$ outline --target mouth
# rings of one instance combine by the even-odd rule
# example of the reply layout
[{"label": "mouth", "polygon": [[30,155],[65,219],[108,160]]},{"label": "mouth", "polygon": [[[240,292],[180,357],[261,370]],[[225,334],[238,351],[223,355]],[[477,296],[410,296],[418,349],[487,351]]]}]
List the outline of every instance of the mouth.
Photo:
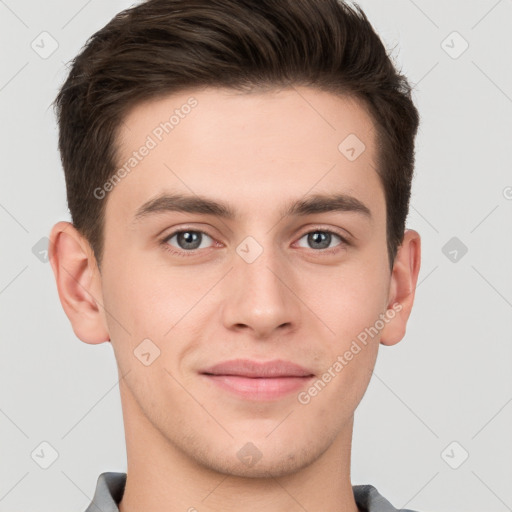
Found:
[{"label": "mouth", "polygon": [[302,388],[315,376],[310,370],[289,361],[279,360],[264,362],[242,359],[237,359],[220,363],[199,372],[210,382],[223,390],[248,400],[265,401],[276,400]]}]

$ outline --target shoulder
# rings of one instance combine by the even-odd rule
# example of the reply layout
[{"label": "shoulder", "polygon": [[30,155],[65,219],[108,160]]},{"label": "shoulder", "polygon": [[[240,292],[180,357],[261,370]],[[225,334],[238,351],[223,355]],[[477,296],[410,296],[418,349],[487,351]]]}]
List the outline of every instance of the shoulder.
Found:
[{"label": "shoulder", "polygon": [[120,502],[124,491],[126,480],[126,473],[110,472],[104,472],[98,476],[95,492],[91,503],[85,511],[86,512],[97,512],[99,508],[103,512],[119,512],[118,505]]},{"label": "shoulder", "polygon": [[397,509],[386,499],[382,496],[374,486],[370,485],[355,485],[353,488],[354,495],[356,503],[361,510],[365,512],[416,512],[409,509]]}]

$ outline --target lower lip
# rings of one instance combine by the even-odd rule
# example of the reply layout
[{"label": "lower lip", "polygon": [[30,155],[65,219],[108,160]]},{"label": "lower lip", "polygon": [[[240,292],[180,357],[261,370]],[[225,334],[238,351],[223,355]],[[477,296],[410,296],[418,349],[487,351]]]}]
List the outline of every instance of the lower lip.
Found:
[{"label": "lower lip", "polygon": [[246,399],[261,401],[275,400],[302,389],[314,376],[302,377],[287,377],[265,378],[252,378],[239,376],[223,375],[204,375],[211,381],[221,388],[231,392]]}]

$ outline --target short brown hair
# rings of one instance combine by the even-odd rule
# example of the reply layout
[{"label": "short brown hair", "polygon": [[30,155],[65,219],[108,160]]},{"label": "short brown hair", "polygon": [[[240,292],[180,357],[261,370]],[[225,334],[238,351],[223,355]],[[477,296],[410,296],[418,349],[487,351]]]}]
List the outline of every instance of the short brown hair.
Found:
[{"label": "short brown hair", "polygon": [[93,191],[109,180],[116,170],[116,139],[121,123],[129,108],[142,101],[197,87],[226,87],[239,90],[304,85],[362,100],[376,126],[378,149],[377,171],[383,186],[386,202],[388,258],[391,267],[403,238],[408,211],[414,163],[414,142],[420,118],[411,98],[411,88],[405,77],[396,70],[383,45],[360,6],[351,7],[339,0],[148,0],[118,14],[103,28],[90,37],[80,54],[73,60],[70,72],[55,101],[59,127],[59,148],[65,174],[68,205],[74,226],[89,242],[100,266],[103,253],[103,231],[106,201],[98,200]]}]

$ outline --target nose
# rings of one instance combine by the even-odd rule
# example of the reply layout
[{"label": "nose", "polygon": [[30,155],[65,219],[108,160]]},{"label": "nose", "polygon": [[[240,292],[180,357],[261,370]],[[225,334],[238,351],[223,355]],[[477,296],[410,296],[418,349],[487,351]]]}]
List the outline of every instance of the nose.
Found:
[{"label": "nose", "polygon": [[263,339],[294,330],[298,327],[300,316],[300,304],[293,290],[293,272],[286,266],[286,262],[279,261],[275,253],[269,250],[265,250],[258,258],[250,263],[235,254],[234,259],[234,267],[225,283],[226,289],[225,299],[222,310],[223,323],[227,329],[241,332],[246,331],[251,334],[254,338]]}]

